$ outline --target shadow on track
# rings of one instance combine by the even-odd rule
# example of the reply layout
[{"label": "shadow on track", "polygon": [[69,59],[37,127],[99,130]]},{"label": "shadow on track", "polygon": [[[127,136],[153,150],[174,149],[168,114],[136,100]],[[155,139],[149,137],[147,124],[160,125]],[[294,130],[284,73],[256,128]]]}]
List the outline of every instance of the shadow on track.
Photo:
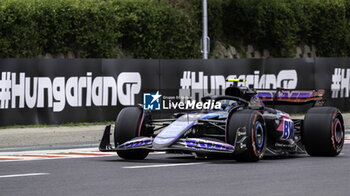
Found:
[{"label": "shadow on track", "polygon": [[[187,163],[206,162],[210,164],[246,164],[250,162],[237,162],[236,160],[226,157],[215,156],[203,157],[196,157],[192,155],[188,155],[172,154],[171,155],[167,154],[162,154],[160,155],[156,155],[150,156],[143,160],[125,160],[118,157],[110,157],[110,159],[106,160],[101,160],[104,162],[127,163],[138,163],[161,164],[170,164]],[[303,158],[307,157],[309,156],[301,155],[290,155],[288,156],[266,156],[261,160],[258,162],[251,162],[254,163],[261,163],[259,164],[266,162],[270,163],[270,161],[287,160],[291,160]]]}]

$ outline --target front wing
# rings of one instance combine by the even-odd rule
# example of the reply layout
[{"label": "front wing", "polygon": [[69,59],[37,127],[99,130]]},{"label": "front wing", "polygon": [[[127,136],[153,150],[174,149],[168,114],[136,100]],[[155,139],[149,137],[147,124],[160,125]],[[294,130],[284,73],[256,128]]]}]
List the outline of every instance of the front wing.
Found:
[{"label": "front wing", "polygon": [[235,146],[228,144],[224,142],[209,139],[197,138],[181,138],[175,142],[171,145],[163,148],[153,147],[153,137],[137,137],[126,142],[114,148],[112,146],[110,143],[110,131],[111,127],[110,125],[105,128],[104,134],[99,147],[99,150],[103,152],[108,151],[119,151],[130,150],[143,149],[151,151],[174,151],[185,152],[208,153],[215,153],[232,154],[235,150]]}]

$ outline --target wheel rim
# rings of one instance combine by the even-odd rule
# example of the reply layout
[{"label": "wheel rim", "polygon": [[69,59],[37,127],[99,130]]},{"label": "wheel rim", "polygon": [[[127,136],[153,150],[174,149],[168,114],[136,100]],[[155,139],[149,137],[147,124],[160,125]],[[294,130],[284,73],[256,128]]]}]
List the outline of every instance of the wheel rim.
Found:
[{"label": "wheel rim", "polygon": [[255,145],[257,149],[257,151],[259,154],[262,150],[264,145],[265,139],[264,135],[264,131],[263,127],[259,121],[258,121],[255,126],[255,137],[254,135],[255,141]]},{"label": "wheel rim", "polygon": [[334,133],[335,141],[338,146],[337,146],[338,148],[340,144],[341,145],[343,137],[344,137],[343,129],[340,121],[337,117],[335,120],[334,127]]}]

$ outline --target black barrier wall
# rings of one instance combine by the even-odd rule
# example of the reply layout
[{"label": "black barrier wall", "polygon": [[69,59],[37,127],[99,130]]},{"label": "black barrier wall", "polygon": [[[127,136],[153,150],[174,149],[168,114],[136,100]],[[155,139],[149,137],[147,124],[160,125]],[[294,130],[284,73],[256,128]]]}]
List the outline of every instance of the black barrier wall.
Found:
[{"label": "black barrier wall", "polygon": [[[180,60],[148,60],[126,59],[0,59],[0,125],[29,124],[56,124],[70,122],[88,122],[114,120],[121,108],[143,103],[143,97],[145,93],[154,93],[159,92],[164,100],[175,99],[181,99],[181,97],[189,97],[197,100],[206,95],[221,95],[225,88],[232,84],[224,80],[231,78],[245,79],[246,82],[237,84],[243,86],[247,86],[257,89],[274,89],[278,88],[293,89],[326,89],[327,104],[338,107],[342,110],[350,110],[349,104],[350,58],[304,58],[302,59],[242,59]],[[304,112],[308,106],[281,107],[291,113],[292,112]],[[160,114],[167,115],[174,111],[168,108],[153,112],[159,116]]]}]

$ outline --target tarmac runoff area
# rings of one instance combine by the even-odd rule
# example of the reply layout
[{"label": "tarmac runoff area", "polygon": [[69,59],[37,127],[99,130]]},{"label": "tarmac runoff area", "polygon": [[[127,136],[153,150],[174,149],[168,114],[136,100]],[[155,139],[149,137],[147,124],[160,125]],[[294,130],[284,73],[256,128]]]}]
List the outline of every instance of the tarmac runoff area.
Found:
[{"label": "tarmac runoff area", "polygon": [[[140,194],[177,196],[182,195],[233,195],[249,195],[276,196],[283,195],[287,196],[304,195],[313,196],[332,195],[349,195],[349,180],[350,144],[344,145],[342,153],[336,158],[322,157],[310,157],[305,155],[286,157],[266,157],[257,164],[241,163],[232,160],[212,159],[197,159],[190,155],[174,155],[161,152],[152,153],[143,161],[129,161],[118,158],[115,152],[99,152],[97,148],[103,133],[104,125],[96,126],[64,127],[29,128],[13,129],[0,129],[0,179],[1,195],[11,196],[26,195],[48,195],[52,196],[71,195],[77,196],[96,195],[116,195],[131,196]],[[345,114],[345,126],[350,132],[350,114]]]},{"label": "tarmac runoff area", "polygon": [[[14,151],[37,150],[49,149],[80,148],[89,148],[98,147],[104,131],[105,125],[95,125],[93,126],[86,126],[66,127],[62,126],[54,127],[26,128],[18,128],[0,129],[0,152]],[[346,133],[346,139],[350,139],[350,113],[343,113],[345,123]],[[303,116],[292,116],[295,118],[303,118]],[[111,138],[111,143],[113,142],[113,138]]]}]

